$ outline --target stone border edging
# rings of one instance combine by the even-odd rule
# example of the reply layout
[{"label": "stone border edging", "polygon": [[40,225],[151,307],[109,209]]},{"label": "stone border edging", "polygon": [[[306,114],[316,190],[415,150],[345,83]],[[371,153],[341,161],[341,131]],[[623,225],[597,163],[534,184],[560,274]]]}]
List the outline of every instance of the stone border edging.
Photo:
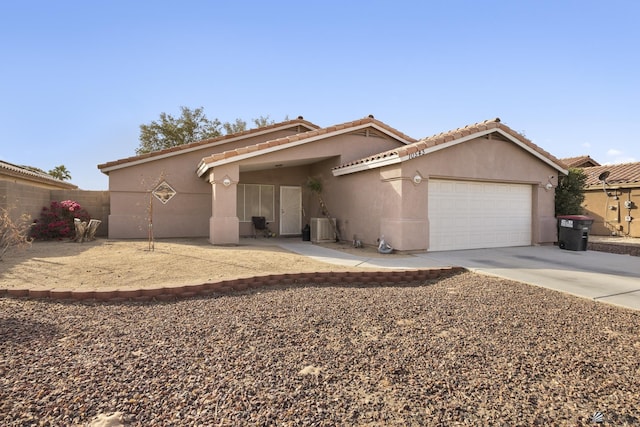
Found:
[{"label": "stone border edging", "polygon": [[166,301],[219,294],[227,294],[238,291],[281,285],[291,285],[307,283],[327,284],[370,285],[389,283],[420,282],[444,278],[467,270],[462,267],[446,267],[429,269],[351,272],[323,272],[279,274],[227,280],[190,285],[132,289],[64,289],[60,288],[44,289],[16,288],[0,288],[0,297],[5,297],[35,299],[46,299],[60,301],[86,301],[109,302],[114,303],[131,301],[136,302]]},{"label": "stone border edging", "polygon": [[589,250],[617,254],[622,254],[634,256],[640,256],[640,245],[634,244],[617,243],[597,242],[593,242],[587,241],[587,249]]}]

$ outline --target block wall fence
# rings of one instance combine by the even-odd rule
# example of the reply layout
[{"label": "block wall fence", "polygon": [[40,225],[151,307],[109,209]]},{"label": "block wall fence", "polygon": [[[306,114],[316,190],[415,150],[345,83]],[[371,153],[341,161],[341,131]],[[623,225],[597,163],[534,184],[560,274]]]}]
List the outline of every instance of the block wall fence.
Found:
[{"label": "block wall fence", "polygon": [[103,221],[97,231],[96,236],[104,237],[108,236],[108,222],[110,211],[110,197],[108,191],[73,190],[43,188],[26,184],[0,180],[0,207],[8,210],[13,218],[17,219],[23,214],[27,214],[34,220],[40,217],[40,213],[43,207],[48,207],[52,201],[73,200],[79,203],[83,208],[87,210],[91,217]]}]

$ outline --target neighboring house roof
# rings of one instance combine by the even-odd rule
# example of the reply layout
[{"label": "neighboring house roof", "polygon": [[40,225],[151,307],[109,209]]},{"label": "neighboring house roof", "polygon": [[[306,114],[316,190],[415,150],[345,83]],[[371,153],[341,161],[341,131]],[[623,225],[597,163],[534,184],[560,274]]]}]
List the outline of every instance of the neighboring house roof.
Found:
[{"label": "neighboring house roof", "polygon": [[409,160],[461,143],[492,133],[498,133],[508,140],[515,143],[538,158],[563,174],[567,173],[562,162],[551,154],[542,149],[526,138],[500,122],[499,117],[428,137],[411,144],[395,149],[384,152],[333,168],[333,172],[335,176],[376,168]]},{"label": "neighboring house roof", "polygon": [[617,164],[611,165],[606,165],[584,168],[583,171],[587,176],[586,187],[597,186],[601,186],[602,182],[599,178],[603,172],[608,171],[609,174],[605,181],[609,184],[621,185],[640,186],[640,162],[636,162],[634,163]]},{"label": "neighboring house roof", "polygon": [[372,128],[397,140],[405,144],[410,144],[416,141],[416,140],[376,119],[372,115],[362,119],[314,130],[253,145],[219,153],[213,155],[202,159],[198,167],[198,175],[202,176],[212,167],[275,151],[281,150],[334,136],[341,134],[350,133],[361,129]]},{"label": "neighboring house roof", "polygon": [[565,163],[568,168],[583,168],[596,166],[600,166],[600,164],[588,155],[579,156],[559,159],[564,163]]},{"label": "neighboring house roof", "polygon": [[297,125],[301,129],[310,130],[317,129],[320,127],[300,117],[296,119],[235,133],[182,145],[129,157],[97,165],[98,167],[105,174],[112,170],[135,165],[178,155],[198,150],[205,148],[218,146],[246,138],[273,132],[282,129],[290,128]]},{"label": "neighboring house roof", "polygon": [[63,189],[76,189],[79,188],[75,185],[56,178],[48,174],[12,164],[4,161],[0,161],[0,175],[18,178],[25,180],[57,187]]}]

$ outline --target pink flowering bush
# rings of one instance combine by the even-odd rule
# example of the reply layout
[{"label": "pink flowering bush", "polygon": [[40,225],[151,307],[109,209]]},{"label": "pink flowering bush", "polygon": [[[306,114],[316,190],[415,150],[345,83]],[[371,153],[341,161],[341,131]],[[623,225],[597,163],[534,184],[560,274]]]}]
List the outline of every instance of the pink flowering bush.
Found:
[{"label": "pink flowering bush", "polygon": [[31,237],[40,240],[51,240],[55,239],[60,240],[66,238],[73,238],[75,234],[74,218],[78,218],[82,221],[90,221],[90,216],[87,211],[80,206],[77,202],[70,200],[66,200],[60,202],[52,201],[49,208],[43,206],[39,220],[35,220],[31,230]]}]

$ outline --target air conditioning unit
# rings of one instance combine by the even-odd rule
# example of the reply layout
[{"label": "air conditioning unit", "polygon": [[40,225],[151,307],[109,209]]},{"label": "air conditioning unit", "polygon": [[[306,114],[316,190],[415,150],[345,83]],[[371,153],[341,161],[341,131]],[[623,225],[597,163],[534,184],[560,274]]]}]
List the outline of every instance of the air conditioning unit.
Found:
[{"label": "air conditioning unit", "polygon": [[[335,242],[336,238],[335,230],[336,222],[336,218],[331,218],[331,220],[327,218],[311,218],[310,230],[311,234],[310,238],[312,242]],[[332,221],[333,224],[329,223]]]}]

